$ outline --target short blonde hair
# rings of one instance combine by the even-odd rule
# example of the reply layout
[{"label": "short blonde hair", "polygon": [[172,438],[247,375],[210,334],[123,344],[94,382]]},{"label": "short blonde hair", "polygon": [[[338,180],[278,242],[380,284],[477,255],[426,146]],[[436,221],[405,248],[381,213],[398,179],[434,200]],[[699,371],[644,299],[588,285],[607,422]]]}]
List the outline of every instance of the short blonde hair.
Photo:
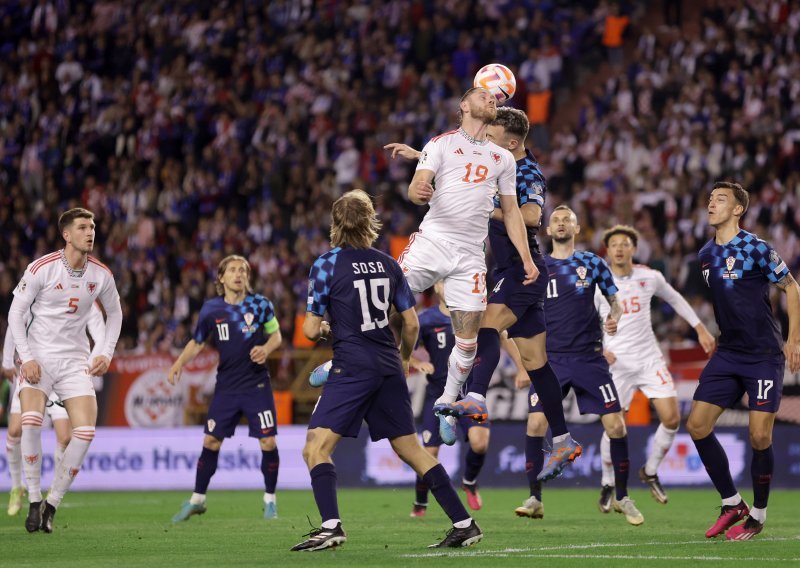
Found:
[{"label": "short blonde hair", "polygon": [[252,271],[249,263],[247,259],[240,255],[229,255],[221,260],[218,266],[218,275],[215,283],[215,287],[218,294],[224,295],[224,287],[221,280],[229,264],[234,261],[240,261],[244,263],[246,269],[247,275],[245,284],[245,288],[248,293],[252,293],[253,292],[250,280],[251,280]]},{"label": "short blonde hair", "polygon": [[333,203],[332,210],[332,222],[330,232],[331,243],[334,247],[349,246],[356,248],[370,248],[378,237],[382,224],[378,219],[372,202],[368,194],[360,189],[355,189],[346,193]]}]

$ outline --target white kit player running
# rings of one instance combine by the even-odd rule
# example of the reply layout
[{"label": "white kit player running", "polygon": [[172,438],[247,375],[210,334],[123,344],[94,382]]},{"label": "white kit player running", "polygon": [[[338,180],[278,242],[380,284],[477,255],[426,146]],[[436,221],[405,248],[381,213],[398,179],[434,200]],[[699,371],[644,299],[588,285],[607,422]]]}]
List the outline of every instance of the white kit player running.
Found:
[{"label": "white kit player running", "polygon": [[[456,342],[449,358],[447,383],[443,395],[436,403],[454,403],[473,365],[481,316],[486,307],[486,267],[484,247],[495,194],[499,194],[504,220],[509,236],[523,261],[526,285],[536,280],[538,272],[531,258],[524,221],[516,199],[516,162],[511,152],[486,139],[486,128],[496,117],[496,100],[485,88],[472,88],[462,96],[459,107],[460,128],[431,139],[423,149],[413,178],[408,188],[409,200],[418,205],[429,204],[430,208],[398,261],[412,290],[416,293],[424,291],[440,280],[444,282],[445,300],[450,311]],[[451,438],[454,417],[439,418],[444,440]],[[385,148],[393,151],[393,157],[403,148],[403,144],[389,144]]]},{"label": "white kit player running", "polygon": [[[45,256],[29,264],[14,292],[14,298],[9,313],[9,325],[22,363],[20,397],[22,416],[21,447],[30,507],[25,525],[29,533],[41,530],[52,533],[54,513],[80,469],[94,435],[97,415],[97,405],[91,377],[101,375],[108,369],[121,329],[122,311],[112,272],[89,254],[94,245],[95,233],[94,215],[89,210],[77,208],[62,213],[58,222],[59,230],[66,243],[64,249]],[[41,483],[41,430],[46,401],[52,391],[64,402],[72,427],[72,436],[54,478],[47,499],[42,502]],[[101,303],[107,314],[106,333],[100,342],[99,355],[90,361],[89,343],[86,339],[86,329],[94,301]],[[30,323],[26,330],[25,321],[29,316]]]},{"label": "white kit player running", "polygon": [[[603,236],[613,275],[619,291],[617,297],[624,310],[615,336],[604,334],[604,349],[623,410],[628,411],[635,391],[639,389],[650,399],[656,410],[660,423],[654,437],[646,463],[639,471],[640,480],[648,485],[653,498],[664,505],[668,499],[657,475],[657,469],[673,443],[680,424],[680,417],[675,386],[653,331],[651,316],[651,300],[655,295],[670,304],[680,316],[696,330],[700,344],[707,354],[714,350],[715,341],[686,300],[668,283],[659,271],[640,265],[634,265],[633,259],[640,236],[638,232],[631,226],[618,225],[606,231]],[[601,443],[601,452],[603,468],[601,497],[598,505],[603,512],[610,512],[614,481],[609,438],[604,434]],[[605,300],[596,296],[595,301],[603,318],[610,308]]]},{"label": "white kit player running", "polygon": [[[21,437],[21,405],[19,395],[20,386],[15,361],[16,348],[11,331],[8,328],[3,345],[2,375],[11,382],[12,388],[6,440],[6,451],[9,474],[11,479],[11,487],[7,511],[9,516],[15,516],[21,508],[24,490],[22,484],[22,456],[20,443]],[[56,438],[56,446],[54,452],[54,470],[58,468],[71,436],[70,422],[66,410],[56,394],[52,391],[46,404],[46,409],[52,423]],[[98,347],[105,337],[105,323],[102,312],[95,302],[86,328],[96,345],[90,360],[99,355]]]}]

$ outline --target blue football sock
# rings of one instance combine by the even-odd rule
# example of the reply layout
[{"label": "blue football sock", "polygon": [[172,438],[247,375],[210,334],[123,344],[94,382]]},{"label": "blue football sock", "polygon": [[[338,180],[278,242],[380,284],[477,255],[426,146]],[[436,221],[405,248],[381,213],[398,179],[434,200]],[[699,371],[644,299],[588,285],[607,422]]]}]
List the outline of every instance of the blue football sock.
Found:
[{"label": "blue football sock", "polygon": [[200,457],[197,463],[196,479],[194,492],[200,494],[206,494],[211,479],[217,468],[219,452],[203,447]]},{"label": "blue football sock", "polygon": [[610,444],[611,458],[614,470],[616,498],[618,501],[627,496],[628,492],[627,488],[630,464],[628,446],[628,440],[627,435],[620,438],[610,438]]},{"label": "blue football sock", "polygon": [[543,451],[544,438],[540,436],[526,436],[526,444],[525,448],[526,462],[525,467],[530,489],[530,495],[541,501],[542,499],[541,489],[542,485],[540,481],[537,481],[537,477],[543,468],[545,455]]},{"label": "blue football sock", "polygon": [[731,476],[727,455],[713,432],[705,438],[693,441],[710,478],[715,487],[723,499],[733,497],[737,492]]},{"label": "blue football sock", "polygon": [[264,479],[266,493],[274,494],[276,489],[279,467],[279,455],[277,447],[276,449],[269,451],[262,451],[261,469]]},{"label": "blue football sock", "polygon": [[422,479],[427,485],[436,500],[453,523],[464,521],[470,518],[470,517],[460,500],[445,469],[441,464],[438,464],[423,475]]},{"label": "blue football sock", "polygon": [[481,454],[474,452],[471,447],[467,453],[465,460],[465,472],[463,478],[467,482],[471,483],[475,482],[485,462],[486,456],[485,452]]},{"label": "blue football sock", "polygon": [[468,390],[481,395],[485,397],[493,374],[500,360],[500,338],[497,330],[490,328],[481,328],[478,333],[477,340],[477,350]]},{"label": "blue football sock", "polygon": [[416,492],[416,497],[415,504],[422,505],[427,505],[428,501],[428,487],[420,476],[417,476],[415,488]]},{"label": "blue football sock", "polygon": [[542,404],[544,414],[550,426],[553,437],[561,436],[568,433],[568,431],[562,405],[563,394],[561,386],[556,375],[548,362],[543,367],[527,372],[530,378],[533,386]]},{"label": "blue football sock", "polygon": [[335,467],[332,463],[320,463],[311,470],[310,474],[313,493],[323,522],[332,519],[340,519],[339,513],[336,488],[337,478]]},{"label": "blue football sock", "polygon": [[774,455],[772,445],[766,449],[762,450],[753,449],[751,468],[751,472],[754,496],[753,506],[759,509],[763,509],[767,507],[770,489],[771,480],[774,467]]}]

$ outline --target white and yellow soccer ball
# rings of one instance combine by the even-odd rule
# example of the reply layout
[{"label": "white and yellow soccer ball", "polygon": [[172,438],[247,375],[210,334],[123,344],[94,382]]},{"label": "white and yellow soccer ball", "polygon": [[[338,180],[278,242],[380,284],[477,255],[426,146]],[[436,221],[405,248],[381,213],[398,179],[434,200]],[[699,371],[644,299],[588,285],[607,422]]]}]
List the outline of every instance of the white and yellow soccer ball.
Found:
[{"label": "white and yellow soccer ball", "polygon": [[512,98],[516,90],[516,79],[510,68],[498,63],[492,63],[482,67],[476,74],[473,83],[474,87],[481,87],[486,89],[495,97],[498,106],[505,104],[508,100]]}]

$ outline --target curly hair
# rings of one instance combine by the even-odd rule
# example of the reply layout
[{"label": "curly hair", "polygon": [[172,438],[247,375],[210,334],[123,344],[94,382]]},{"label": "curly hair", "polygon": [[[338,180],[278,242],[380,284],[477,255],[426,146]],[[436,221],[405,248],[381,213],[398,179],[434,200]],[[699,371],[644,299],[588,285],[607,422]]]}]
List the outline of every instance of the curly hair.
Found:
[{"label": "curly hair", "polygon": [[605,231],[602,239],[605,246],[608,247],[611,238],[616,235],[623,235],[629,237],[634,247],[636,247],[640,238],[639,232],[633,226],[618,224]]}]

